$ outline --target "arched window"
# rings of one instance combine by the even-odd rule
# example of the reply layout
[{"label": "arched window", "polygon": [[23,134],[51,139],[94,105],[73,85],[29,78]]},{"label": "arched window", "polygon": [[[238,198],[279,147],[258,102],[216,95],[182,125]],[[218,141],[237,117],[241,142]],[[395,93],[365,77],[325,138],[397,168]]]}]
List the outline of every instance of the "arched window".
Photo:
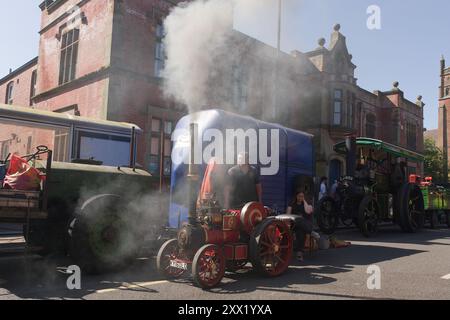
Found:
[{"label": "arched window", "polygon": [[10,82],[9,82],[7,86],[6,91],[5,103],[8,104],[12,105],[13,103],[13,98],[14,86],[14,82],[12,81]]},{"label": "arched window", "polygon": [[376,116],[372,114],[368,114],[366,117],[366,137],[371,138],[375,138],[376,136]]},{"label": "arched window", "polygon": [[445,96],[449,96],[450,94],[450,88],[446,88],[445,91]]}]

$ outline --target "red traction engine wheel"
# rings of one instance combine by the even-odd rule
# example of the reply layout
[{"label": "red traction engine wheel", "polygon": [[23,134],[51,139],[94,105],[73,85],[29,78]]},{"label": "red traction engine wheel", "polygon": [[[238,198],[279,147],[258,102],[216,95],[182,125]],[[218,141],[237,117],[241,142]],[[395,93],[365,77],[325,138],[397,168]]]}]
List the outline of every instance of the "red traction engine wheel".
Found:
[{"label": "red traction engine wheel", "polygon": [[288,268],[292,257],[293,243],[293,238],[290,230],[288,226],[285,222],[273,219],[267,219],[257,226],[251,235],[249,247],[250,255],[250,260],[255,270],[260,273],[266,276],[275,277],[284,273]]},{"label": "red traction engine wheel", "polygon": [[173,279],[181,277],[185,273],[187,269],[187,264],[180,259],[178,243],[178,239],[167,240],[160,249],[157,256],[157,268],[159,273],[168,279]]},{"label": "red traction engine wheel", "polygon": [[193,260],[192,269],[192,274],[196,285],[204,289],[212,288],[219,284],[223,278],[225,274],[226,265],[225,258],[224,254],[222,250],[218,245],[204,245],[200,250],[198,250]]}]

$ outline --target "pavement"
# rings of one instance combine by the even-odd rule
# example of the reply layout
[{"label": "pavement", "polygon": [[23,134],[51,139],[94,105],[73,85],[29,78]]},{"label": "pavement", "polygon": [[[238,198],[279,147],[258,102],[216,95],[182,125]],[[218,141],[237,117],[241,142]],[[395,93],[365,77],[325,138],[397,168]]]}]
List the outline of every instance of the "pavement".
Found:
[{"label": "pavement", "polygon": [[[333,249],[315,252],[311,256],[307,255],[303,263],[293,262],[287,273],[277,278],[264,278],[254,272],[250,268],[240,273],[228,273],[220,286],[209,291],[202,290],[192,285],[191,279],[187,278],[170,283],[156,274],[154,258],[142,258],[137,260],[128,269],[118,273],[94,276],[82,275],[81,290],[68,290],[66,284],[69,275],[58,272],[57,268],[69,265],[70,261],[64,257],[52,257],[45,259],[34,256],[19,256],[0,259],[0,300],[31,299],[71,299],[94,300],[118,299],[131,300],[143,299],[148,300],[262,300],[303,300],[342,299],[346,300],[399,299],[441,299],[450,300],[450,229],[426,230],[416,234],[404,234],[396,227],[383,228],[375,239],[365,239],[355,230],[341,231],[338,235],[339,239],[352,241],[352,246],[344,249]],[[380,270],[380,289],[370,290],[367,285],[371,270]]]}]

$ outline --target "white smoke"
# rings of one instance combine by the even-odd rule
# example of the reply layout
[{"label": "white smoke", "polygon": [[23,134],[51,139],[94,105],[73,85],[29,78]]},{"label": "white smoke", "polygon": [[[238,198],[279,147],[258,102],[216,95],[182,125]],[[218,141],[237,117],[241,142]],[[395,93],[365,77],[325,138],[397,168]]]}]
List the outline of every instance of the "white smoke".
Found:
[{"label": "white smoke", "polygon": [[[244,51],[237,47],[232,38],[234,32],[233,25],[234,11],[238,10],[241,15],[250,15],[262,6],[267,5],[267,1],[247,0],[197,0],[184,3],[174,8],[166,19],[164,24],[166,33],[165,42],[167,59],[164,73],[165,81],[165,94],[179,102],[188,106],[190,111],[195,111],[213,102],[221,104],[227,103],[231,104],[229,96],[231,89],[230,84],[223,73],[232,72],[233,65]],[[221,92],[211,99],[210,90],[212,86]]]},{"label": "white smoke", "polygon": [[232,27],[232,2],[227,0],[214,0],[206,1],[200,0],[175,8],[165,20],[165,28],[166,32],[165,43],[167,58],[165,71],[166,85],[166,92],[177,100],[189,106],[200,106],[205,104],[206,89],[210,70],[215,56],[229,35]]}]

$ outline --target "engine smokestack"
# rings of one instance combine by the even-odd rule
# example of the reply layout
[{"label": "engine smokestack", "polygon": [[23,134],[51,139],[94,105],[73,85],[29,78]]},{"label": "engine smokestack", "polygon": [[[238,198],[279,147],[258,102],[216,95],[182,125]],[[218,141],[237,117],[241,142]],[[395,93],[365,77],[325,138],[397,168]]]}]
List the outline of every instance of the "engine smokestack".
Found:
[{"label": "engine smokestack", "polygon": [[346,166],[347,170],[346,175],[349,176],[353,177],[355,176],[356,166],[356,156],[357,158],[356,137],[354,136],[347,136],[346,139]]},{"label": "engine smokestack", "polygon": [[197,182],[199,177],[198,174],[198,168],[195,162],[195,145],[197,137],[198,129],[198,125],[194,123],[190,123],[190,156],[188,173],[189,193],[189,205],[188,220],[191,225],[195,225],[197,221]]}]

